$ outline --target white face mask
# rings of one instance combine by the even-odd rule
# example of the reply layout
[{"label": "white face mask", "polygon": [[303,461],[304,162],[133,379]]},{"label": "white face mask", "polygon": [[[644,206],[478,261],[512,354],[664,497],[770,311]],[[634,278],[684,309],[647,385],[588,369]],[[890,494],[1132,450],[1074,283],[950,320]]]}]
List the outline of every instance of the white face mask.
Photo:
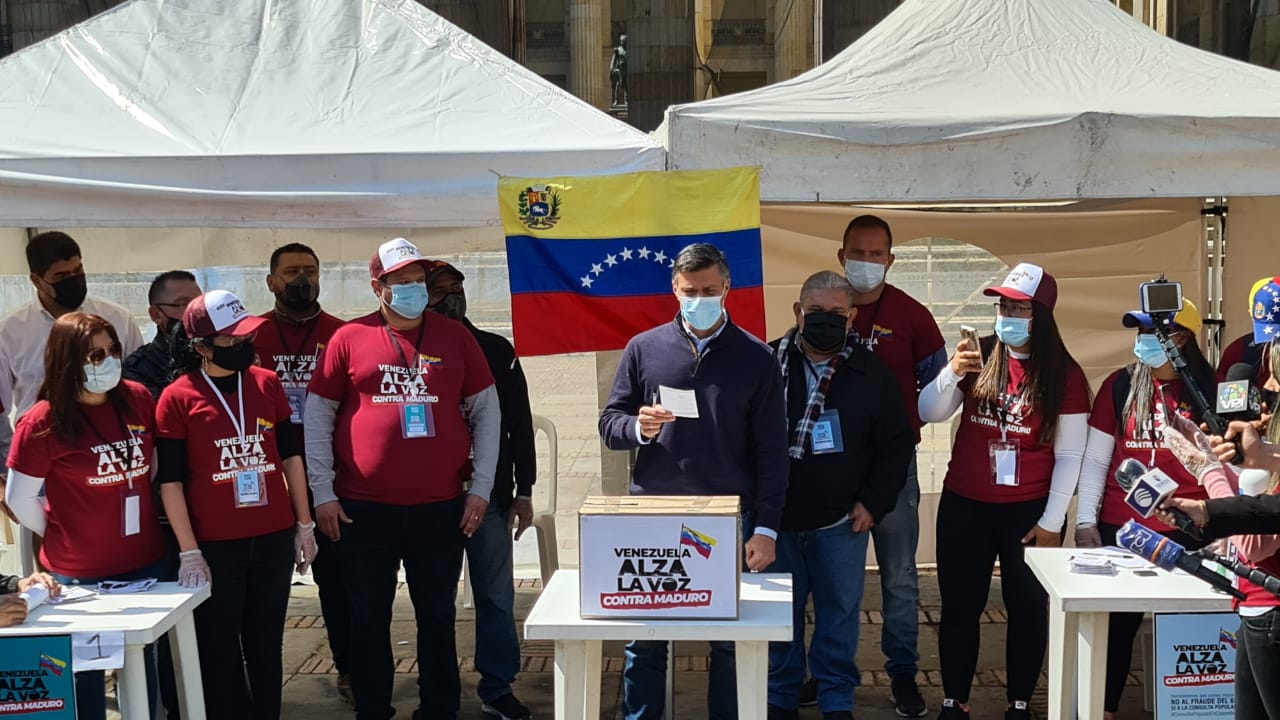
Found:
[{"label": "white face mask", "polygon": [[855,290],[860,293],[872,292],[884,282],[887,266],[882,264],[853,260],[845,260],[845,276]]},{"label": "white face mask", "polygon": [[89,392],[96,393],[105,393],[116,387],[120,383],[122,375],[122,367],[120,359],[114,356],[107,356],[99,366],[92,363],[85,364],[83,368],[86,378],[84,389]]}]

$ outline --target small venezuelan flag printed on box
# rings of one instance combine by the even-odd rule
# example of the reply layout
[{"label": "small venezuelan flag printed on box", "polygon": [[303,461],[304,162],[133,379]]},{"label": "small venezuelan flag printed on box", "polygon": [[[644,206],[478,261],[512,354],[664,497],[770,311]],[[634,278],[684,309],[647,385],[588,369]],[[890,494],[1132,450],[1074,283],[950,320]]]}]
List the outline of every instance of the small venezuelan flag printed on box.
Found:
[{"label": "small venezuelan flag printed on box", "polygon": [[690,546],[701,555],[705,558],[709,558],[713,548],[718,542],[713,538],[682,525],[680,543],[683,546]]},{"label": "small venezuelan flag printed on box", "polygon": [[67,667],[67,662],[56,658],[44,653],[40,654],[39,667],[48,670],[57,676],[61,676],[63,672]]},{"label": "small venezuelan flag printed on box", "polygon": [[506,237],[516,351],[523,356],[621,349],[637,333],[673,320],[680,307],[672,291],[671,275],[677,253],[688,245],[702,241],[717,246],[727,257],[731,275],[726,307],[734,324],[761,338],[765,332],[758,168],[635,173],[612,176],[539,178],[500,178],[498,191],[501,216]]}]

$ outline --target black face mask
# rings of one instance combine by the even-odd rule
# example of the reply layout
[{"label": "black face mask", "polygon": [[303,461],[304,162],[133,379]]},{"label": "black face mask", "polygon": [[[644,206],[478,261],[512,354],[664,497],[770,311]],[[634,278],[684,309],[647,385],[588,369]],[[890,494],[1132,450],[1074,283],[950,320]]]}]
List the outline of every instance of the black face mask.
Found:
[{"label": "black face mask", "polygon": [[842,349],[847,335],[846,327],[847,321],[846,317],[837,313],[828,311],[821,311],[804,314],[804,326],[801,334],[804,340],[812,350],[822,353],[835,352]]},{"label": "black face mask", "polygon": [[235,372],[243,372],[253,365],[256,355],[254,345],[250,340],[233,347],[223,347],[212,345],[212,362],[222,368]]},{"label": "black face mask", "polygon": [[282,304],[289,309],[300,311],[307,310],[313,307],[318,297],[319,291],[318,285],[305,275],[301,275],[285,285],[283,295],[277,296]]},{"label": "black face mask", "polygon": [[454,292],[446,295],[434,305],[430,306],[431,309],[438,313],[455,320],[462,321],[466,316],[467,305],[464,292]]},{"label": "black face mask", "polygon": [[54,291],[54,300],[61,307],[73,310],[79,308],[83,303],[87,295],[87,277],[83,274],[78,274],[50,284]]}]

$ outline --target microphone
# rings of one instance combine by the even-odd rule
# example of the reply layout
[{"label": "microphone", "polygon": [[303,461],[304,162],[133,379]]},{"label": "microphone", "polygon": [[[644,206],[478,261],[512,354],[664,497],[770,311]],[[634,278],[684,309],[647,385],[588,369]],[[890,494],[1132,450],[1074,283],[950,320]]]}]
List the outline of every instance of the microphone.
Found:
[{"label": "microphone", "polygon": [[1255,375],[1255,367],[1246,363],[1236,363],[1230,367],[1225,381],[1217,385],[1216,413],[1231,421],[1253,421],[1261,418],[1261,392],[1253,382]]},{"label": "microphone", "polygon": [[1204,567],[1198,559],[1187,553],[1181,545],[1131,520],[1123,525],[1117,533],[1117,545],[1147,560],[1158,567],[1171,572],[1177,567],[1207,583],[1220,591],[1240,600],[1245,599],[1245,595],[1233,586],[1228,579]]},{"label": "microphone", "polygon": [[[1127,492],[1123,502],[1132,510],[1143,518],[1149,518],[1157,512],[1167,499],[1175,494],[1178,488],[1177,482],[1159,469],[1148,470],[1144,464],[1134,458],[1128,458],[1121,463],[1114,474],[1118,485]],[[1167,511],[1173,518],[1178,529],[1197,542],[1204,542],[1204,537],[1202,531],[1188,514],[1177,508],[1171,508]]]},{"label": "microphone", "polygon": [[1245,579],[1262,588],[1267,592],[1280,598],[1280,577],[1231,558],[1222,556],[1205,549],[1195,552],[1194,554],[1209,560],[1226,568],[1238,576]]}]

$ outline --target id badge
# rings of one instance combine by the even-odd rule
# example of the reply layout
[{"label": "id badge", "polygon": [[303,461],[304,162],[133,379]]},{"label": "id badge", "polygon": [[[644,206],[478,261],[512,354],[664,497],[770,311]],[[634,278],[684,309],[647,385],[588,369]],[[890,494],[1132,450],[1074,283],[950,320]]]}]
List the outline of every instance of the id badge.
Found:
[{"label": "id badge", "polygon": [[406,439],[430,437],[435,437],[434,419],[431,406],[426,403],[409,403],[401,406],[402,437]]},{"label": "id badge", "polygon": [[1016,487],[1020,484],[1019,477],[1019,470],[1020,448],[1017,442],[993,440],[989,444],[992,475],[994,484],[998,486]]},{"label": "id badge", "polygon": [[295,425],[301,425],[303,421],[303,411],[307,395],[307,391],[305,387],[286,387],[285,391],[291,411],[291,422]]},{"label": "id badge", "polygon": [[811,445],[812,451],[815,455],[843,453],[843,441],[838,410],[827,410],[822,413],[814,423],[811,435]]},{"label": "id badge", "polygon": [[256,470],[238,471],[236,477],[236,507],[241,508],[262,506],[266,504],[266,489],[262,482],[262,474]]},{"label": "id badge", "polygon": [[129,491],[122,496],[122,537],[128,537],[136,535],[140,532],[140,509],[141,497],[139,492]]}]

